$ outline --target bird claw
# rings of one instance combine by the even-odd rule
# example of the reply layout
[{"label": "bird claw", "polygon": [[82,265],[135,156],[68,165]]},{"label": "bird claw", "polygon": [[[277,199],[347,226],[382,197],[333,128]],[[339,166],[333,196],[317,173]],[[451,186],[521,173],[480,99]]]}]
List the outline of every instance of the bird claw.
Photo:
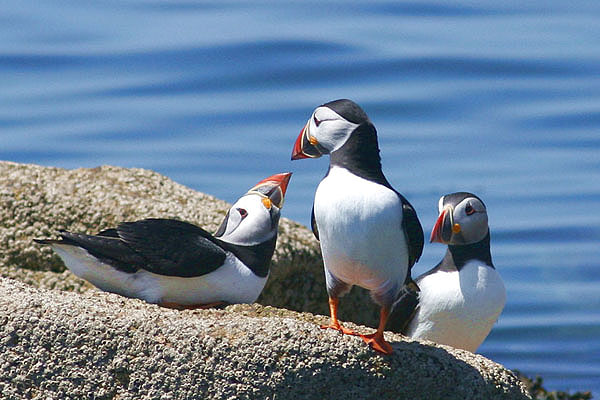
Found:
[{"label": "bird claw", "polygon": [[336,330],[342,333],[343,334],[355,336],[359,336],[359,334],[351,329],[345,328],[340,324],[338,322],[337,324],[331,323],[333,324],[325,325],[320,325],[321,330],[322,329],[331,329]]},{"label": "bird claw", "polygon": [[363,340],[366,343],[374,350],[380,353],[385,355],[389,355],[393,353],[393,349],[391,345],[383,338],[383,336],[377,333],[367,335],[359,335]]}]

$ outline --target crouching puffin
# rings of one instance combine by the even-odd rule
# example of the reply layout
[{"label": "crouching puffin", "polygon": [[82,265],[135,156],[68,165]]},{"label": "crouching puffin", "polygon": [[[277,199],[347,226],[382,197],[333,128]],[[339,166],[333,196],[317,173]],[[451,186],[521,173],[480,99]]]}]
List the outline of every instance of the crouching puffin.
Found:
[{"label": "crouching puffin", "polygon": [[507,297],[503,281],[493,265],[490,250],[490,237],[486,207],[481,199],[474,194],[463,192],[444,195],[439,201],[439,215],[431,234],[431,242],[439,242],[449,245],[446,254],[438,265],[415,280],[418,287],[407,288],[398,301],[392,318],[398,317],[402,321],[394,321],[395,326],[404,326],[401,332],[413,338],[428,340],[475,352],[487,336],[503,309]]},{"label": "crouching puffin", "polygon": [[367,344],[380,353],[389,354],[393,352],[391,345],[384,340],[384,330],[392,306],[406,281],[410,279],[410,269],[421,255],[423,246],[423,232],[415,210],[407,200],[391,186],[382,172],[376,130],[366,114],[355,102],[345,99],[330,102],[316,108],[296,140],[292,155],[292,160],[330,155],[329,170],[318,186],[315,194],[311,222],[313,233],[320,242],[323,257],[331,320],[330,324],[321,327],[334,329],[346,334],[359,335],[342,326],[337,317],[338,299],[349,291],[354,284],[369,290],[374,301],[381,307],[379,324],[376,333],[369,335],[360,335]]},{"label": "crouching puffin", "polygon": [[61,231],[59,240],[35,240],[39,243],[50,245],[74,274],[88,281],[100,289],[172,308],[205,308],[227,303],[252,303],[257,299],[267,281],[270,261],[275,248],[280,214],[291,173],[281,173],[266,178],[253,187],[232,206],[214,235],[193,224],[171,219],[147,219],[134,222],[122,222],[117,228],[104,230],[96,235],[88,235]]}]

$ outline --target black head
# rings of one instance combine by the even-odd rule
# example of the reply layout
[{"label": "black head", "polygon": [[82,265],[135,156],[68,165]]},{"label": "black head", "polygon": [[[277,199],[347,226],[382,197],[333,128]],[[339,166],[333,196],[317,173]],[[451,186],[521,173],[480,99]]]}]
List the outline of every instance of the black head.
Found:
[{"label": "black head", "polygon": [[352,123],[359,125],[364,122],[368,122],[369,120],[368,116],[360,106],[351,100],[347,99],[339,99],[324,104],[319,107],[328,107],[339,115],[346,120]]}]

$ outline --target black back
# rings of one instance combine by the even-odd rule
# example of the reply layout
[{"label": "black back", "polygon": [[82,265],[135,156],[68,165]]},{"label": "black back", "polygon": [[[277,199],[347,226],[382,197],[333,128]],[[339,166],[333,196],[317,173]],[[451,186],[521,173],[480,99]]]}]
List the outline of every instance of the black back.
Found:
[{"label": "black back", "polygon": [[37,241],[41,243],[64,243],[81,247],[100,260],[123,272],[134,273],[141,268],[160,275],[184,277],[195,277],[207,274],[222,266],[227,256],[227,252],[231,252],[254,272],[258,276],[264,277],[268,274],[269,266],[276,242],[276,236],[264,243],[252,246],[241,246],[224,242],[198,226],[186,222],[169,219],[146,219],[141,221],[121,223],[116,229],[107,229],[96,235],[86,235],[61,232],[62,241]]}]

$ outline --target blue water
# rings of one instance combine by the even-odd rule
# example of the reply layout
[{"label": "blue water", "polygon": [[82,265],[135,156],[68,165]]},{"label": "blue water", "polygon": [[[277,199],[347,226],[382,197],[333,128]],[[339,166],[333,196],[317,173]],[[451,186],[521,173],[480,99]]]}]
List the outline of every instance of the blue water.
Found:
[{"label": "blue water", "polygon": [[[333,98],[349,97],[362,105],[378,128],[385,172],[395,187],[407,196],[416,208],[428,234],[434,222],[439,195],[465,189],[479,194],[489,207],[494,261],[508,289],[508,302],[501,319],[479,352],[511,368],[543,376],[549,389],[600,391],[600,1],[428,1],[424,2],[352,1],[206,1],[132,0],[98,1],[23,0],[6,3],[0,10],[0,159],[70,168],[107,164],[154,169],[187,186],[233,201],[256,181],[272,173],[294,170],[284,214],[307,225],[315,187],[327,168],[327,159],[289,162],[293,142],[314,107]],[[428,245],[415,273],[421,273],[435,264],[445,251],[442,245]]]}]

